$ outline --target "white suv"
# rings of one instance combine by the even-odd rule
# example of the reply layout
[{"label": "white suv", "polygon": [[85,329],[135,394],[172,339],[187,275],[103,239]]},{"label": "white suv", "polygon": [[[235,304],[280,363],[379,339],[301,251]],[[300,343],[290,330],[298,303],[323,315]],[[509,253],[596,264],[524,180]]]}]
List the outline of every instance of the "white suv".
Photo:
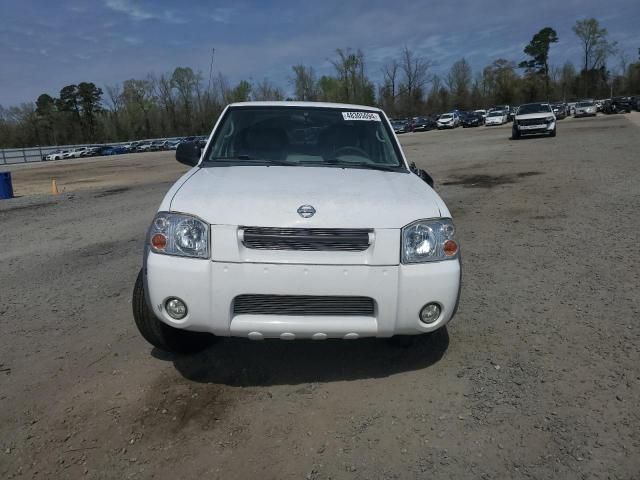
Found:
[{"label": "white suv", "polygon": [[592,101],[584,101],[576,103],[574,114],[575,118],[587,116],[597,116],[597,108],[596,104]]},{"label": "white suv", "polygon": [[517,139],[524,135],[537,134],[546,134],[552,137],[556,137],[556,118],[551,107],[548,103],[532,103],[522,105],[519,107],[514,118],[512,133],[512,138]]},{"label": "white suv", "polygon": [[437,129],[448,129],[457,128],[460,124],[460,118],[457,112],[451,112],[440,115],[437,121]]},{"label": "white suv", "polygon": [[168,191],[148,231],[143,266],[134,289],[133,310],[136,323],[143,337],[161,350],[186,353],[205,348],[215,336],[234,336],[252,339],[278,338],[283,340],[407,336],[432,332],[445,326],[455,313],[459,299],[461,276],[459,249],[449,209],[431,186],[433,182],[426,172],[409,167],[387,117],[380,109],[351,105],[297,102],[253,102],[233,104],[225,109],[203,151],[193,142],[182,143],[176,151],[177,160],[193,167]]}]

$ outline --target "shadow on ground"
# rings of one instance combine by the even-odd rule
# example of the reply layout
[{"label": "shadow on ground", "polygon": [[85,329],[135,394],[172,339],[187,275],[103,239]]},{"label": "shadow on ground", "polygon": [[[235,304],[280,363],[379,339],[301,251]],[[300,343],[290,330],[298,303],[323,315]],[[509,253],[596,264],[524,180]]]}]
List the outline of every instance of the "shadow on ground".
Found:
[{"label": "shadow on ground", "polygon": [[539,175],[543,172],[531,171],[512,174],[491,175],[483,174],[474,174],[456,175],[450,180],[441,183],[446,186],[456,185],[460,185],[467,188],[492,188],[500,185],[516,183],[527,177]]},{"label": "shadow on ground", "polygon": [[449,334],[445,328],[428,335],[420,335],[410,346],[401,346],[384,339],[365,339],[353,341],[338,340],[289,342],[278,340],[255,342],[242,339],[221,339],[210,348],[196,355],[184,356],[168,355],[155,349],[151,352],[156,358],[172,361],[178,372],[187,379],[196,382],[222,384],[232,386],[247,386],[292,385],[314,382],[326,382],[385,377],[393,374],[427,368],[439,361],[445,353],[449,344]]}]

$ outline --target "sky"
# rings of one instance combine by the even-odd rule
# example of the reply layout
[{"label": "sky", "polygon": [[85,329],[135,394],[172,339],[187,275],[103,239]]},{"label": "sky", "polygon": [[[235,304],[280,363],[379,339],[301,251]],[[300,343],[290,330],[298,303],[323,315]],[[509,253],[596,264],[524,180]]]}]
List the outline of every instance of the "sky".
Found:
[{"label": "sky", "polygon": [[[318,75],[332,73],[331,62],[336,48],[360,48],[365,54],[369,76],[375,81],[380,81],[382,65],[395,57],[405,45],[433,63],[430,73],[445,74],[453,62],[464,56],[476,72],[499,57],[519,62],[524,59],[523,48],[538,30],[549,25],[558,32],[559,42],[551,47],[551,64],[560,65],[568,60],[580,65],[580,45],[571,28],[579,18],[596,17],[629,60],[637,60],[640,46],[640,0],[284,0],[280,1],[150,0],[0,0],[0,105],[8,106],[33,101],[43,92],[55,97],[63,86],[89,80],[103,88],[131,78],[143,78],[148,74],[170,72],[177,66],[187,66],[202,71],[205,79],[209,77],[211,53],[215,47],[213,73],[222,72],[232,83],[244,79],[259,81],[266,78],[291,92],[292,65],[301,63],[314,66]],[[613,58],[610,65],[616,68],[620,60]]]}]

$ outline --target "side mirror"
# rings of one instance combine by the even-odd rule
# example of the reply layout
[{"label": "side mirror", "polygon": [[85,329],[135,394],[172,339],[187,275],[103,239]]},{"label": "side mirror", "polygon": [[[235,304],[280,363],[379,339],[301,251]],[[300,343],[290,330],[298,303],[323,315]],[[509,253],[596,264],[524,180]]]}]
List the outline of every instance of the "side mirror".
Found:
[{"label": "side mirror", "polygon": [[435,184],[433,179],[426,171],[422,170],[420,170],[419,176],[433,189]]},{"label": "side mirror", "polygon": [[434,181],[432,177],[425,171],[421,169],[418,168],[414,162],[413,161],[410,165],[410,170],[418,176],[426,183],[432,188],[434,188]]},{"label": "side mirror", "polygon": [[190,166],[196,166],[200,160],[201,150],[196,142],[184,142],[179,144],[176,150],[176,160],[181,163]]}]

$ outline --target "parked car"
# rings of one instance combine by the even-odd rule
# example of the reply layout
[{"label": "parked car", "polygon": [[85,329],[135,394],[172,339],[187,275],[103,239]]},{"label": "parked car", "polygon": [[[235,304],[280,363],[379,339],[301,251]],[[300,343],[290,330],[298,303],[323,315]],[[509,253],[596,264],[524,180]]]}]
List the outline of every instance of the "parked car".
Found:
[{"label": "parked car", "polygon": [[404,120],[396,119],[391,121],[391,124],[393,129],[396,134],[401,134],[410,131],[409,128],[408,120]]},{"label": "parked car", "polygon": [[448,129],[457,128],[460,124],[460,117],[458,113],[454,112],[446,113],[440,115],[437,121],[437,129]]},{"label": "parked car", "polygon": [[426,131],[431,130],[437,128],[437,123],[429,117],[420,116],[422,117],[416,117],[412,119],[412,131]]},{"label": "parked car", "polygon": [[557,120],[565,119],[567,116],[567,108],[565,104],[561,103],[551,104],[552,110]]},{"label": "parked car", "polygon": [[95,156],[101,147],[99,146],[89,146],[79,155],[82,157],[88,157]]},{"label": "parked car", "polygon": [[68,150],[64,153],[62,158],[66,159],[71,158],[80,158],[88,149],[88,147],[77,147],[70,150]]},{"label": "parked car", "polygon": [[483,123],[484,123],[484,119],[486,119],[487,114],[487,110],[481,109],[477,110],[475,110],[474,113],[477,113],[481,115],[483,119]]},{"label": "parked car", "polygon": [[101,146],[97,154],[102,156],[111,155],[115,155],[127,153],[130,151],[124,146],[120,145],[111,146],[107,145],[105,146]]},{"label": "parked car", "polygon": [[[227,106],[213,133],[213,140],[203,153],[195,142],[182,143],[175,154],[178,161],[194,167],[169,190],[152,221],[146,243],[142,269],[135,284],[132,303],[135,322],[143,338],[163,351],[189,353],[207,348],[216,335],[248,338],[309,339],[414,336],[444,328],[457,310],[461,281],[459,250],[451,215],[426,173],[412,171],[383,111],[371,107],[309,102],[251,102]],[[308,143],[301,145],[290,143],[300,129],[308,129]],[[234,208],[227,208],[232,197]]]},{"label": "parked car", "polygon": [[150,151],[152,142],[148,141],[144,141],[139,143],[138,144],[135,148],[136,153],[137,152],[146,152]]},{"label": "parked car", "polygon": [[169,150],[176,150],[179,145],[184,141],[181,140],[169,140],[171,141],[167,141],[166,149]]},{"label": "parked car", "polygon": [[67,150],[55,150],[44,156],[44,160],[49,161],[56,160],[60,160],[64,158],[64,154],[67,153]]},{"label": "parked car", "polygon": [[576,103],[575,107],[574,116],[576,118],[588,116],[596,116],[597,112],[597,108],[594,102],[590,101],[582,101]]},{"label": "parked car", "polygon": [[549,103],[528,103],[520,106],[517,111],[512,128],[512,138],[517,139],[524,135],[541,134],[545,134],[552,137],[556,137],[556,119]]},{"label": "parked car", "polygon": [[141,142],[136,141],[134,142],[130,142],[126,144],[125,144],[121,146],[127,150],[127,153],[135,152],[138,146]]},{"label": "parked car", "polygon": [[612,104],[616,106],[617,110],[622,110],[627,113],[630,113],[633,107],[632,104],[632,98],[628,96],[619,96],[612,98]]},{"label": "parked car", "polygon": [[462,128],[476,127],[480,126],[484,124],[484,120],[481,114],[474,112],[465,112],[460,115],[461,122]]},{"label": "parked car", "polygon": [[489,112],[496,111],[502,111],[509,112],[509,111],[511,107],[508,105],[497,105],[489,109]]},{"label": "parked car", "polygon": [[502,125],[508,122],[508,115],[507,111],[503,110],[493,110],[488,113],[485,122],[486,126],[498,125]]},{"label": "parked car", "polygon": [[627,113],[631,113],[631,102],[627,98],[629,97],[613,97],[615,98],[605,100],[603,107],[603,113],[608,114]]},{"label": "parked car", "polygon": [[150,143],[149,146],[148,150],[150,151],[154,151],[165,150],[166,140],[157,140]]}]

